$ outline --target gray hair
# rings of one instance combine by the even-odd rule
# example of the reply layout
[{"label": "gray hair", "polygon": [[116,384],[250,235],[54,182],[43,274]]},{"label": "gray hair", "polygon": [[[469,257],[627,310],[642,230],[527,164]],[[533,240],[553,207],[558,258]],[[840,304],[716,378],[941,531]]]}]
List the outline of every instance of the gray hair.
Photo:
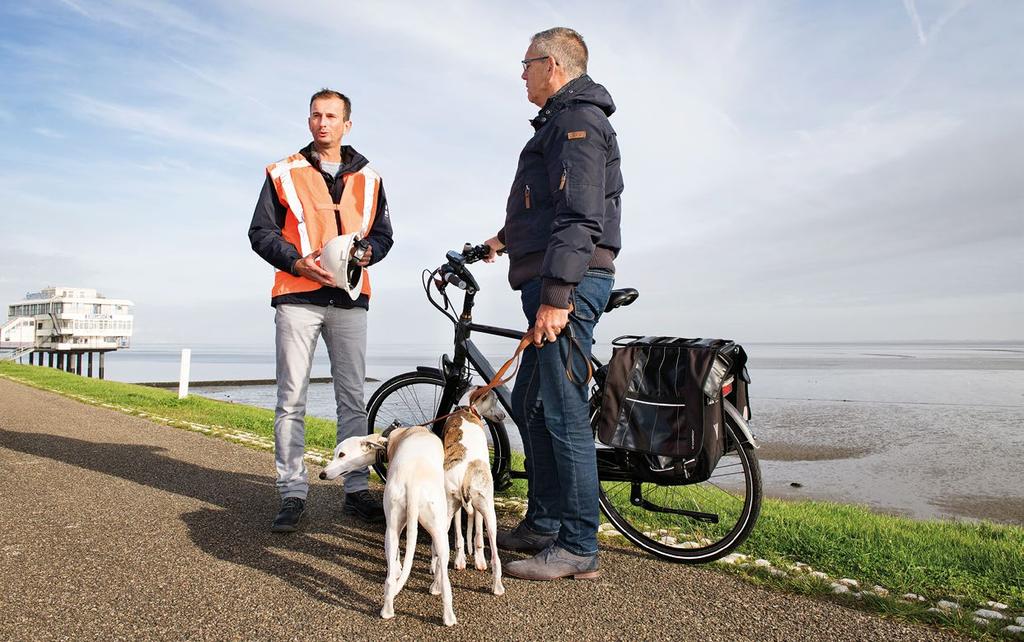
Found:
[{"label": "gray hair", "polygon": [[579,33],[572,29],[561,27],[556,27],[536,33],[531,39],[531,43],[535,48],[539,55],[550,56],[554,59],[555,63],[563,68],[569,79],[573,79],[587,73],[588,50],[583,38]]}]

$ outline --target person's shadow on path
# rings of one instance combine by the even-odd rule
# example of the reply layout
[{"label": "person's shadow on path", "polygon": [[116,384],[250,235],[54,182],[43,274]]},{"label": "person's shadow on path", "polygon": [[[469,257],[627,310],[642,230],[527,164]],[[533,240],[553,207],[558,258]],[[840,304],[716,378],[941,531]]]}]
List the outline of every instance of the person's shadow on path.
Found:
[{"label": "person's shadow on path", "polygon": [[[88,441],[50,434],[0,430],[0,447],[117,477],[166,492],[193,498],[220,508],[202,508],[181,516],[196,547],[219,559],[249,567],[285,581],[319,601],[377,617],[382,599],[386,566],[383,553],[383,525],[366,525],[349,518],[335,518],[341,507],[341,489],[313,484],[310,488],[306,513],[298,533],[274,534],[268,529],[279,499],[271,476],[230,472],[201,466],[170,457],[162,447]],[[343,579],[294,558],[307,556],[328,562],[365,579],[381,593],[367,596],[364,591],[345,583]],[[402,614],[433,623],[441,618],[426,618],[408,611]],[[424,575],[423,565],[418,563],[414,574]],[[426,588],[405,588],[426,594]]]}]

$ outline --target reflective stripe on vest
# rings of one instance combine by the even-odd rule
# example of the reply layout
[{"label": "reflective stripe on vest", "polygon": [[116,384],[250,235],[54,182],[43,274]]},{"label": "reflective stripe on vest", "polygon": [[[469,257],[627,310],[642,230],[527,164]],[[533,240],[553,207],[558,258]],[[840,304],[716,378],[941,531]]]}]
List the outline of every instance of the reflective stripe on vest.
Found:
[{"label": "reflective stripe on vest", "polygon": [[[376,214],[381,182],[380,176],[369,166],[344,176],[344,186],[339,204],[335,204],[321,173],[299,153],[266,167],[274,185],[279,200],[287,209],[282,236],[305,257],[322,248],[328,241],[339,235],[337,220],[341,218],[341,234],[357,232],[364,238],[372,227]],[[322,287],[317,282],[284,271],[276,271],[272,297],[293,293],[313,291]],[[371,295],[369,276],[364,267],[362,294]]]}]

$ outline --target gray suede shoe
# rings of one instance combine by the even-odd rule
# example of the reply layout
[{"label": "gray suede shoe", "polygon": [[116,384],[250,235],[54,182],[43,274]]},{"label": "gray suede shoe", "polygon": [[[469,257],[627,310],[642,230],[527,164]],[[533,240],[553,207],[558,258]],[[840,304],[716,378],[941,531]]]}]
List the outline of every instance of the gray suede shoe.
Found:
[{"label": "gray suede shoe", "polygon": [[509,562],[503,566],[504,573],[514,577],[531,580],[546,581],[567,577],[575,579],[596,579],[600,577],[597,554],[586,556],[579,556],[553,544],[530,559]]},{"label": "gray suede shoe", "polygon": [[554,543],[558,533],[548,534],[538,533],[529,528],[523,520],[512,531],[499,529],[496,538],[498,547],[503,550],[527,552],[538,552],[543,550]]}]

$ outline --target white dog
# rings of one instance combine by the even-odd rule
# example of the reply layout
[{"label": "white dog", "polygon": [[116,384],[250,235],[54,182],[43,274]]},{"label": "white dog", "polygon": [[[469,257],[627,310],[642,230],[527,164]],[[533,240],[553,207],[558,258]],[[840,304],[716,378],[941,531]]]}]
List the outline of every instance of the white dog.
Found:
[{"label": "white dog", "polygon": [[[454,518],[456,555],[454,562],[455,569],[466,569],[466,546],[472,545],[476,570],[486,570],[484,551],[484,528],[485,522],[489,539],[493,580],[492,590],[495,595],[501,595],[505,592],[501,579],[501,565],[496,541],[497,525],[494,504],[494,485],[489,462],[489,454],[482,417],[500,421],[505,417],[497,405],[496,396],[492,390],[471,406],[460,409],[447,420],[444,427],[444,477],[450,515]],[[467,514],[466,537],[463,541],[461,512],[464,508]]]},{"label": "white dog", "polygon": [[[444,484],[444,451],[441,441],[425,426],[391,428],[387,438],[377,435],[347,438],[336,447],[333,458],[320,474],[321,479],[332,479],[343,473],[364,468],[374,463],[378,450],[387,448],[388,472],[384,495],[384,507],[386,519],[385,551],[388,567],[384,601],[380,614],[385,620],[394,617],[394,598],[403,587],[410,575],[415,551],[418,525],[422,525],[432,538],[434,580],[430,593],[442,595],[444,625],[451,626],[457,622],[452,603],[452,594],[447,567],[449,558],[447,532],[450,518]],[[400,565],[399,536],[403,529],[407,530],[405,557]]]}]

